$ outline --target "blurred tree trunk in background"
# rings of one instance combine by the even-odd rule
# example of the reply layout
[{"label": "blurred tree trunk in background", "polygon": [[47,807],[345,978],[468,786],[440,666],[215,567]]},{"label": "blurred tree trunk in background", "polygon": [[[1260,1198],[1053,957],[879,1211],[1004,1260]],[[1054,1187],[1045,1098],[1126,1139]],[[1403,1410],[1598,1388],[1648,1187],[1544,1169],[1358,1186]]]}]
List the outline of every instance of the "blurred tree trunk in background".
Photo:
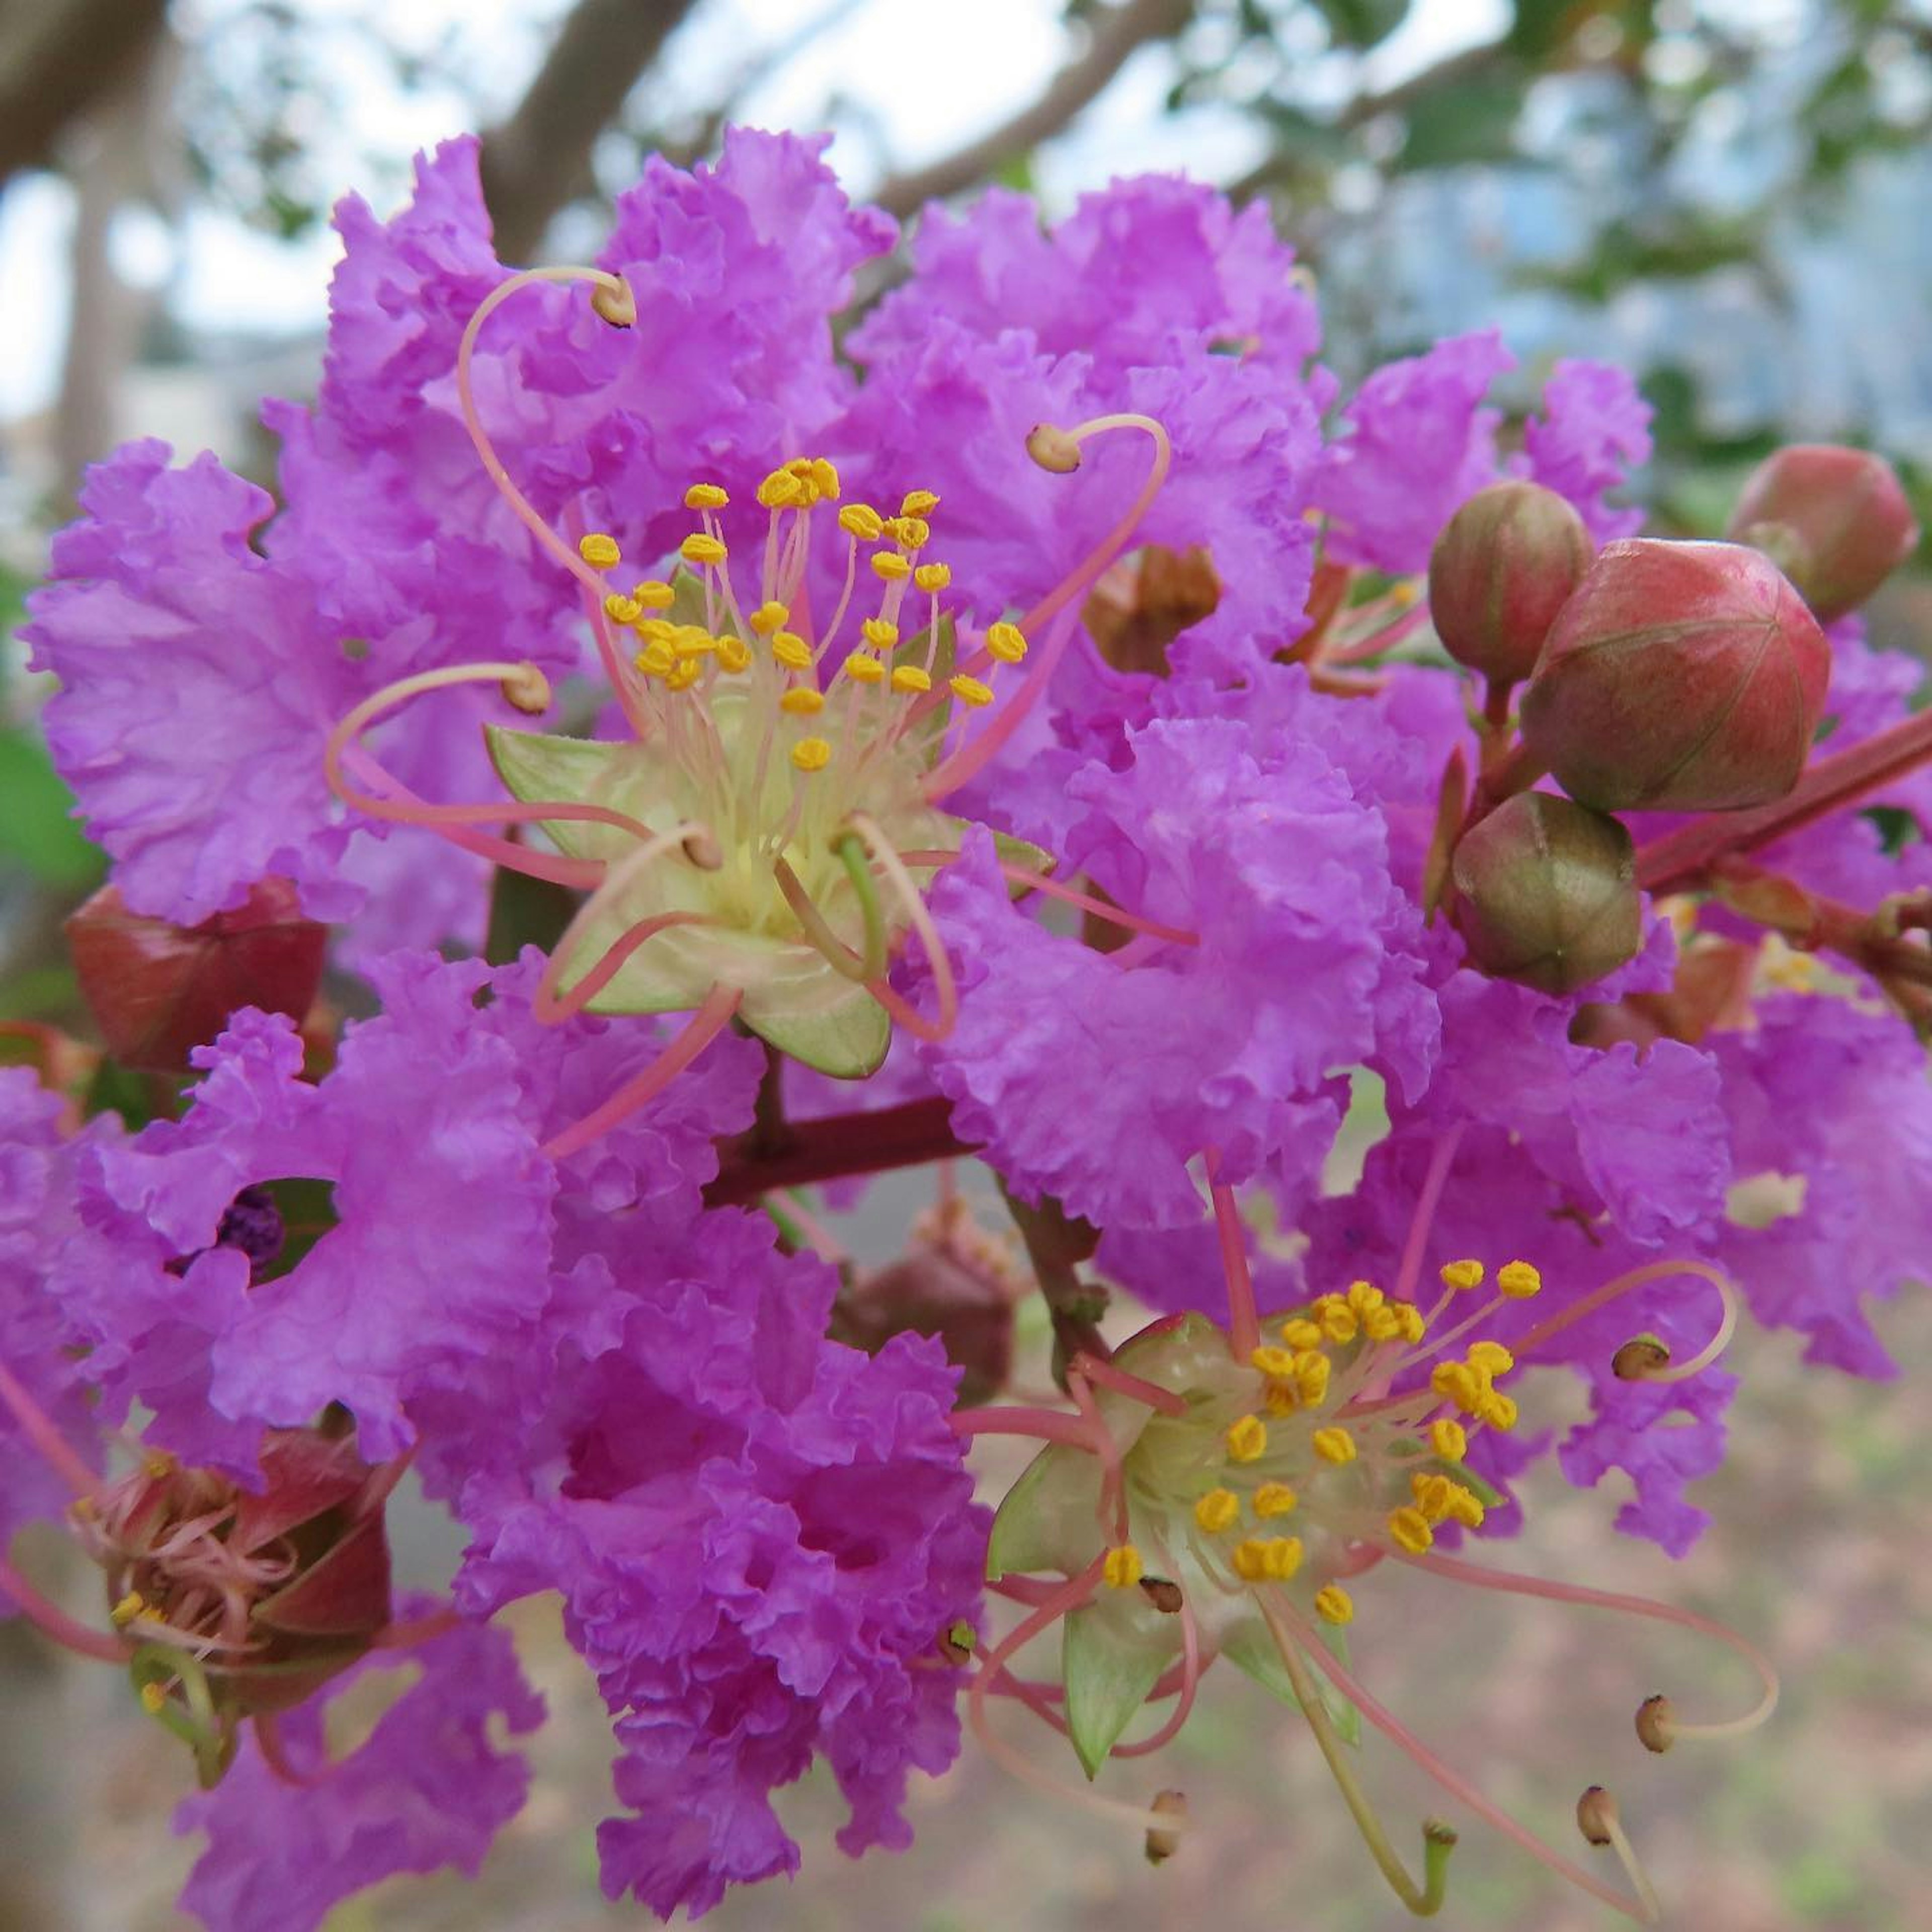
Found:
[{"label": "blurred tree trunk in background", "polygon": [[62,131],[140,68],[158,36],[166,14],[166,0],[0,0],[0,188],[16,172],[51,162]]}]

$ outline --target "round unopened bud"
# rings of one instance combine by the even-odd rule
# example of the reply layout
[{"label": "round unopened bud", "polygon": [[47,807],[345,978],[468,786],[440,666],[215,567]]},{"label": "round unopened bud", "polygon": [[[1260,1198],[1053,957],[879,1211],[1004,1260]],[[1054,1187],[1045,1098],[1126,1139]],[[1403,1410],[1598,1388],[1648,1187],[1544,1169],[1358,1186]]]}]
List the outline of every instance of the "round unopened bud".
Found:
[{"label": "round unopened bud", "polygon": [[1660,1694],[1648,1697],[1639,1708],[1634,1720],[1636,1735],[1646,1749],[1659,1755],[1667,1750],[1674,1740],[1674,1709],[1669,1699]]},{"label": "round unopened bud", "polygon": [[1155,1814],[1177,1821],[1172,1828],[1149,1827],[1145,1836],[1145,1855],[1149,1864],[1158,1865],[1169,1858],[1178,1850],[1189,1813],[1185,1794],[1178,1789],[1166,1789],[1156,1792],[1148,1808]]},{"label": "round unopened bud", "polygon": [[1766,804],[1788,794],[1802,772],[1822,711],[1830,667],[1829,647],[1817,622],[1787,580],[1759,552],[1736,544],[1636,539],[1606,545],[1556,621],[1522,704],[1522,728],[1529,748],[1577,802],[1601,809],[1726,810]]},{"label": "round unopened bud", "polygon": [[500,688],[505,701],[524,715],[538,715],[548,710],[552,700],[550,682],[542,670],[532,663],[524,663],[515,672],[502,680]]},{"label": "round unopened bud", "polygon": [[1647,1333],[1630,1339],[1618,1348],[1612,1359],[1612,1372],[1618,1378],[1628,1381],[1648,1380],[1669,1366],[1672,1355],[1667,1346],[1659,1338]]},{"label": "round unopened bud", "polygon": [[1604,1786],[1592,1786],[1581,1796],[1577,1803],[1576,1816],[1579,1829],[1587,1842],[1595,1846],[1610,1846],[1612,1842],[1615,1828],[1619,1822],[1619,1811],[1613,1796]]},{"label": "round unopened bud", "polygon": [[1594,550],[1587,529],[1571,504],[1552,490],[1529,482],[1514,480],[1486,488],[1466,502],[1444,526],[1434,547],[1429,570],[1428,594],[1431,616],[1444,646],[1456,660],[1499,682],[1514,682],[1530,676],[1555,618],[1588,569]]},{"label": "round unopened bud", "polygon": [[986,1401],[1004,1388],[1012,1369],[1016,1288],[1012,1279],[973,1255],[921,1240],[899,1261],[858,1278],[839,1298],[834,1318],[836,1338],[876,1354],[897,1333],[938,1336],[950,1361],[962,1372],[958,1400],[965,1405]]},{"label": "round unopened bud", "polygon": [[1830,445],[1794,445],[1775,452],[1756,468],[1745,484],[1726,533],[1733,539],[1766,550],[1778,561],[1820,621],[1828,622],[1863,603],[1916,547],[1919,533],[1910,506],[1892,466],[1871,452]]},{"label": "round unopened bud", "polygon": [[1040,467],[1056,474],[1069,474],[1079,468],[1082,459],[1078,442],[1067,431],[1057,425],[1044,422],[1035,425],[1027,436],[1026,445],[1030,456]]},{"label": "round unopened bud", "polygon": [[616,277],[608,282],[600,281],[593,287],[590,304],[594,312],[608,324],[616,328],[628,328],[634,324],[637,315],[635,298],[627,282]]},{"label": "round unopened bud", "polygon": [[1635,956],[1641,942],[1641,902],[1635,880],[1633,842],[1618,823],[1564,798],[1528,791],[1509,799],[1462,836],[1453,855],[1452,873],[1458,896],[1454,917],[1474,965],[1493,976],[1512,980],[1549,993],[1564,994],[1599,979]]}]

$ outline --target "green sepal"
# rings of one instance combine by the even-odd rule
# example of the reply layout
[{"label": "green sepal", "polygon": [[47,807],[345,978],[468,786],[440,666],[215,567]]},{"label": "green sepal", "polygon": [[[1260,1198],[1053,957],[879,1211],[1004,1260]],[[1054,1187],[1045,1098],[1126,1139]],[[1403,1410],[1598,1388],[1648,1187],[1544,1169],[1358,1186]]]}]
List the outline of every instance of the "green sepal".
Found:
[{"label": "green sepal", "polygon": [[[528,732],[487,722],[484,727],[486,748],[504,785],[520,802],[551,800],[610,803],[625,763],[636,764],[638,748],[634,744]],[[631,842],[620,829],[596,822],[574,820],[538,821],[543,830],[567,856],[604,861],[620,856]]]},{"label": "green sepal", "polygon": [[1096,1459],[1072,1445],[1054,1443],[1045,1448],[1022,1474],[999,1504],[989,1535],[986,1562],[986,1580],[994,1582],[1008,1574],[1058,1570],[1074,1575],[1090,1562],[1096,1548],[1096,1510],[1099,1498],[1100,1470]]},{"label": "green sepal", "polygon": [[1093,1779],[1178,1650],[1178,1640],[1168,1631],[1150,1627],[1176,1622],[1154,1611],[1139,1589],[1103,1588],[1100,1597],[1072,1612],[1063,1619],[1062,1667],[1066,1717],[1071,1741],[1089,1779]]},{"label": "green sepal", "polygon": [[[831,1078],[864,1079],[878,1070],[891,1044],[891,1021],[886,1010],[862,986],[841,980],[848,990],[827,1006],[815,1010],[744,1006],[739,1015],[747,1028],[777,1050]],[[830,978],[838,978],[828,965],[824,970]]]},{"label": "green sepal", "polygon": [[[1272,1694],[1298,1710],[1301,1707],[1275,1640],[1264,1620],[1257,1616],[1244,1618],[1221,1636],[1219,1653]],[[1318,1666],[1316,1675],[1323,1705],[1338,1736],[1350,1745],[1359,1745],[1363,1734],[1360,1712],[1319,1675]],[[1346,1633],[1340,1627],[1321,1622],[1315,1627],[1324,1646],[1345,1670],[1349,1666]]]}]

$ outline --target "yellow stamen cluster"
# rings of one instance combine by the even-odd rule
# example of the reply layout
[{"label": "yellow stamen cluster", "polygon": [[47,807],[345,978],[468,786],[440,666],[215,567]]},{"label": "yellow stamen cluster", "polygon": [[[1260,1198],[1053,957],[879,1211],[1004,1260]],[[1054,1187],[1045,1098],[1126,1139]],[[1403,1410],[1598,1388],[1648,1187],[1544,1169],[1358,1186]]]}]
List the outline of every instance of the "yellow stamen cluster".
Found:
[{"label": "yellow stamen cluster", "polygon": [[1129,1588],[1139,1582],[1144,1574],[1144,1563],[1139,1552],[1132,1544],[1125,1544],[1108,1550],[1103,1561],[1102,1574],[1106,1585],[1115,1588]]},{"label": "yellow stamen cluster", "polygon": [[1450,1402],[1467,1416],[1506,1431],[1514,1427],[1518,1415],[1517,1405],[1511,1397],[1495,1389],[1493,1377],[1514,1366],[1514,1358],[1498,1344],[1478,1342],[1472,1347],[1463,1360],[1440,1362],[1432,1372],[1430,1385],[1436,1394]]}]

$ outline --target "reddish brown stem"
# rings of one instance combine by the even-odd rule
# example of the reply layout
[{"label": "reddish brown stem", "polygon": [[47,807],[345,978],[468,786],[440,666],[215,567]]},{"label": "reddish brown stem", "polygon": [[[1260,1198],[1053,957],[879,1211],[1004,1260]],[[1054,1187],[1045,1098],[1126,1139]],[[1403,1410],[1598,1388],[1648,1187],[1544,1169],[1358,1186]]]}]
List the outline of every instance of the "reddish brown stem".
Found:
[{"label": "reddish brown stem", "polygon": [[768,1192],[844,1177],[914,1166],[976,1150],[954,1133],[950,1124],[951,1102],[936,1096],[872,1112],[857,1112],[790,1124],[790,1144],[782,1153],[760,1158],[736,1151],[727,1154],[718,1174],[705,1190],[706,1204],[712,1207],[749,1202]]},{"label": "reddish brown stem", "polygon": [[1637,881],[1644,890],[1658,894],[1694,889],[1721,857],[1755,850],[1864,796],[1932,760],[1932,710],[1919,712],[1852,747],[1815,761],[1786,798],[1751,810],[1706,815],[1639,847],[1636,856]]}]

